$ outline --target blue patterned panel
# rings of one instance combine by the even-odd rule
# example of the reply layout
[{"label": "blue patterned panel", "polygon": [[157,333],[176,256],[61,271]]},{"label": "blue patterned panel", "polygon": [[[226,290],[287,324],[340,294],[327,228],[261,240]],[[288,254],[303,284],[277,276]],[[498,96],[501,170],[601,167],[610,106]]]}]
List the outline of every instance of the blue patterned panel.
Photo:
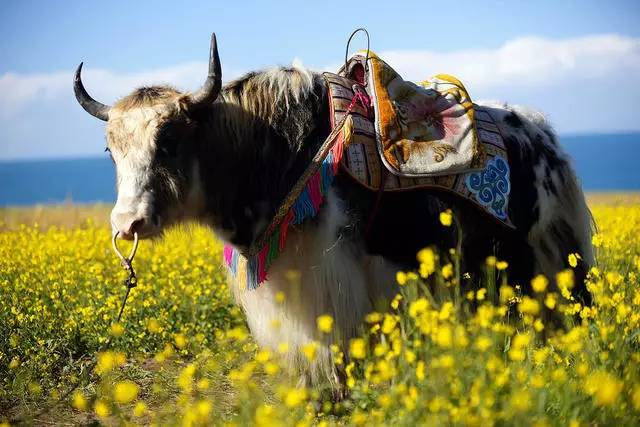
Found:
[{"label": "blue patterned panel", "polygon": [[507,217],[508,200],[510,191],[510,172],[508,163],[501,156],[497,156],[487,162],[485,169],[480,171],[467,174],[465,182],[468,189],[475,197],[476,201],[491,213],[500,219],[505,220]]}]

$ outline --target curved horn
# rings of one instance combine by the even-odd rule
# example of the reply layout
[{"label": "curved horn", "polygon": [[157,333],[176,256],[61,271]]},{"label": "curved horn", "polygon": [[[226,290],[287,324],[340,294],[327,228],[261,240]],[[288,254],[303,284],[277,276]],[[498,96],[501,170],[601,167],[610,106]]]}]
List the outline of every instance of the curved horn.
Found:
[{"label": "curved horn", "polygon": [[201,88],[190,96],[191,103],[196,106],[200,105],[204,106],[209,105],[218,97],[222,84],[222,76],[220,60],[218,53],[216,37],[215,33],[212,33],[211,39],[210,50],[209,67],[207,79]]},{"label": "curved horn", "polygon": [[86,91],[81,80],[81,72],[83,65],[82,61],[75,72],[74,85],[74,90],[76,98],[80,105],[91,115],[104,121],[108,121],[108,114],[111,107],[94,100]]}]

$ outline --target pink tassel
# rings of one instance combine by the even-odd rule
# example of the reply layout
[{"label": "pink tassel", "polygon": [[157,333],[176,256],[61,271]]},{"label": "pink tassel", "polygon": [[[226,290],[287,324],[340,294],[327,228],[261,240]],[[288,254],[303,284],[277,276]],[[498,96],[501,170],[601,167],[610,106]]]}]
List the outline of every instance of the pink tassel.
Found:
[{"label": "pink tassel", "polygon": [[225,263],[228,265],[226,266],[231,266],[232,262],[233,252],[233,247],[225,243],[223,251]]}]

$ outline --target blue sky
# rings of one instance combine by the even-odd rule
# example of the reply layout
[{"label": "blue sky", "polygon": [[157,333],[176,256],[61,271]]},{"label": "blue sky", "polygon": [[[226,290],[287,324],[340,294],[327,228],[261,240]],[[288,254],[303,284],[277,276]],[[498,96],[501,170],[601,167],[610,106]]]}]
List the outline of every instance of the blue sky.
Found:
[{"label": "blue sky", "polygon": [[371,34],[372,48],[408,78],[417,79],[446,71],[461,78],[475,99],[499,99],[532,106],[545,111],[560,133],[610,132],[640,130],[640,114],[634,108],[640,95],[640,1],[525,1],[387,2],[392,8],[380,2],[370,2],[132,1],[86,2],[4,1],[0,7],[0,159],[86,156],[101,154],[104,124],[88,116],[75,103],[72,92],[72,72],[80,61],[85,61],[85,85],[102,102],[112,102],[143,83],[165,82],[186,90],[195,89],[204,76],[210,31],[217,32],[225,79],[234,78],[247,71],[272,65],[289,64],[294,58],[314,69],[333,69],[343,60],[345,40],[353,28],[365,25]]}]

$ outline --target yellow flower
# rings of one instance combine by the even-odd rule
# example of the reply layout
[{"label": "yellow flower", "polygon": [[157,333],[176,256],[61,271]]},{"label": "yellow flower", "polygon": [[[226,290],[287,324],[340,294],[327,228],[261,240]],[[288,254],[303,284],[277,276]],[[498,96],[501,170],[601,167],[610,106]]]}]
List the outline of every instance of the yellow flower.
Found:
[{"label": "yellow flower", "polygon": [[123,365],[125,361],[124,355],[122,353],[109,351],[106,351],[98,354],[98,361],[96,365],[95,370],[99,375],[103,375],[109,372],[115,368],[115,367]]},{"label": "yellow flower", "polygon": [[555,309],[557,302],[557,297],[555,293],[551,293],[546,295],[545,300],[544,302],[546,307],[552,310]]},{"label": "yellow flower", "polygon": [[578,253],[572,253],[568,255],[568,261],[569,265],[573,268],[577,267],[578,261],[579,259],[580,261],[581,257]]},{"label": "yellow flower", "polygon": [[20,358],[16,356],[17,357],[12,358],[11,362],[9,364],[9,368],[11,369],[15,369],[19,367],[20,363]]},{"label": "yellow flower", "polygon": [[356,359],[364,359],[367,353],[366,344],[365,340],[361,338],[355,338],[350,341],[350,356]]},{"label": "yellow flower", "polygon": [[544,330],[545,328],[544,324],[541,319],[540,320],[539,318],[535,320],[533,325],[536,332],[540,332]]},{"label": "yellow flower", "polygon": [[94,409],[97,416],[102,418],[107,417],[110,415],[110,410],[107,404],[102,400],[97,400],[94,406]]},{"label": "yellow flower", "polygon": [[451,328],[448,326],[444,325],[439,327],[437,331],[436,338],[436,342],[438,346],[445,348],[450,348],[453,343],[453,334]]},{"label": "yellow flower", "polygon": [[136,417],[141,417],[146,413],[147,407],[145,403],[141,402],[137,402],[134,407],[133,410],[133,415]]},{"label": "yellow flower", "polygon": [[117,383],[114,388],[114,396],[115,400],[119,403],[128,403],[136,399],[138,395],[139,389],[138,385],[132,381],[126,380]]},{"label": "yellow flower", "polygon": [[278,353],[282,354],[286,354],[289,350],[289,345],[287,342],[283,342],[279,344],[278,345]]},{"label": "yellow flower", "polygon": [[384,334],[390,334],[394,329],[397,323],[396,317],[392,315],[388,314],[385,314],[381,329]]},{"label": "yellow flower", "polygon": [[526,356],[526,348],[529,344],[531,340],[531,336],[528,334],[516,334],[513,338],[511,343],[511,347],[508,354],[510,359],[514,361],[523,361]]},{"label": "yellow flower", "polygon": [[573,271],[569,269],[566,269],[556,274],[556,280],[559,288],[563,297],[569,300],[571,296],[570,293],[570,289],[572,289],[574,285],[574,275]]},{"label": "yellow flower", "polygon": [[515,410],[520,411],[525,411],[529,409],[531,405],[531,402],[529,393],[526,389],[522,389],[517,391],[512,394],[511,400],[511,404]]},{"label": "yellow flower", "polygon": [[279,366],[275,363],[271,362],[267,362],[264,366],[264,371],[269,375],[274,375],[278,374],[280,370]]},{"label": "yellow flower", "polygon": [[396,274],[396,279],[397,283],[401,286],[405,285],[407,282],[407,275],[405,272],[399,271]]},{"label": "yellow flower", "polygon": [[497,260],[498,259],[494,256],[488,256],[485,261],[487,266],[489,267],[493,267],[496,266]]},{"label": "yellow flower", "polygon": [[598,247],[602,246],[603,242],[603,240],[602,236],[598,234],[594,234],[592,237],[592,244],[594,247]]},{"label": "yellow flower", "polygon": [[371,324],[380,322],[383,318],[382,314],[378,312],[370,312],[372,313],[368,313],[365,317],[366,322]]},{"label": "yellow flower", "polygon": [[414,318],[416,318],[421,314],[425,312],[429,307],[429,302],[424,298],[420,298],[416,300],[411,302],[409,306],[409,315]]},{"label": "yellow flower", "polygon": [[154,318],[150,318],[148,321],[147,325],[147,329],[152,333],[157,333],[161,331],[161,327],[159,322]]},{"label": "yellow flower", "polygon": [[410,364],[412,364],[416,359],[416,353],[410,350],[406,350],[405,353],[405,360]]},{"label": "yellow flower", "polygon": [[623,388],[623,383],[609,373],[603,371],[599,371],[587,378],[585,382],[585,390],[588,394],[593,396],[596,404],[599,406],[611,406],[616,402]]},{"label": "yellow flower", "polygon": [[114,337],[120,337],[124,332],[124,327],[119,323],[113,323],[110,328],[110,329],[109,333]]},{"label": "yellow flower", "polygon": [[538,314],[540,310],[540,305],[536,300],[529,297],[526,295],[518,305],[518,309],[520,313],[525,314],[533,315],[534,316]]},{"label": "yellow flower", "polygon": [[492,342],[490,338],[486,336],[481,336],[477,338],[475,345],[478,350],[482,352],[486,351],[492,344]]},{"label": "yellow flower", "polygon": [[498,261],[496,264],[496,268],[501,271],[506,270],[508,267],[508,263],[505,261]]},{"label": "yellow flower", "polygon": [[416,366],[416,378],[420,380],[423,380],[425,377],[425,364],[423,361],[419,361]]},{"label": "yellow flower", "polygon": [[537,293],[541,293],[545,291],[547,289],[548,283],[548,279],[543,275],[538,275],[532,279],[531,282],[532,289]]},{"label": "yellow flower", "polygon": [[332,330],[334,321],[331,315],[325,314],[326,315],[322,315],[317,318],[317,327],[319,331],[325,333],[330,333]]},{"label": "yellow flower", "polygon": [[453,277],[454,270],[453,269],[453,265],[450,263],[448,263],[442,267],[442,272],[441,272],[444,279],[448,279],[452,277]]},{"label": "yellow flower", "polygon": [[482,301],[486,298],[487,290],[486,288],[480,288],[476,293],[476,298],[478,301]]},{"label": "yellow flower", "polygon": [[308,396],[306,389],[290,389],[285,396],[284,402],[287,407],[292,408],[298,406],[306,400]]},{"label": "yellow flower", "polygon": [[302,348],[300,349],[307,359],[307,360],[311,361],[315,360],[319,346],[317,342],[316,341],[312,341],[300,347]]},{"label": "yellow flower", "polygon": [[261,349],[255,356],[255,360],[260,363],[264,363],[268,361],[271,357],[271,353],[269,349]]},{"label": "yellow flower", "polygon": [[188,393],[192,390],[193,384],[193,378],[195,374],[196,370],[196,366],[192,363],[184,367],[180,372],[176,380],[177,384],[179,385],[183,392]]},{"label": "yellow flower", "polygon": [[185,336],[182,334],[175,334],[174,338],[174,342],[175,342],[177,348],[182,349],[184,349],[185,348],[187,344],[187,340]]},{"label": "yellow flower", "polygon": [[87,401],[83,394],[79,391],[75,391],[72,396],[72,406],[77,409],[80,410],[86,410],[87,406]]},{"label": "yellow flower", "polygon": [[209,380],[205,378],[201,378],[196,384],[196,388],[200,391],[205,391],[209,388],[210,384]]},{"label": "yellow flower", "polygon": [[255,425],[260,426],[270,426],[274,423],[273,419],[275,411],[274,406],[269,404],[264,403],[256,408],[254,419]]},{"label": "yellow flower", "polygon": [[399,306],[399,304],[402,299],[402,295],[400,294],[396,294],[390,305],[392,309],[397,310]]},{"label": "yellow flower", "polygon": [[417,255],[417,259],[420,263],[419,271],[421,278],[426,278],[435,272],[436,257],[435,254],[431,248],[426,248],[419,251]]},{"label": "yellow flower", "polygon": [[211,402],[205,400],[201,400],[196,403],[196,411],[198,415],[199,420],[203,421],[209,419],[210,414],[211,412],[212,406]]},{"label": "yellow flower", "polygon": [[515,293],[513,287],[512,287],[508,285],[503,285],[499,287],[499,292],[500,300],[501,304],[506,304],[515,298]]},{"label": "yellow flower", "polygon": [[452,225],[453,217],[452,211],[449,209],[446,210],[440,213],[439,217],[440,221],[443,226],[448,227]]}]

